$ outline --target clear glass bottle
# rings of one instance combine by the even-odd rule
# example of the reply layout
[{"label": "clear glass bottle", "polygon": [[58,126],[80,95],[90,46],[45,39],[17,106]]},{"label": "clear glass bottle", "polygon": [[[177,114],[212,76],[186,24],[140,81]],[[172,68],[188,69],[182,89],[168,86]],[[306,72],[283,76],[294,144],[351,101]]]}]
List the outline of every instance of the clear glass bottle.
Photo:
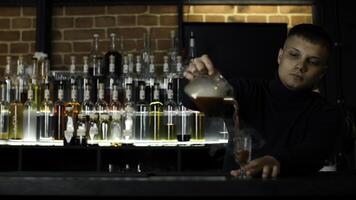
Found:
[{"label": "clear glass bottle", "polygon": [[168,52],[169,62],[168,60],[169,65],[174,66],[176,65],[176,58],[178,55],[178,37],[176,35],[176,31],[172,30],[170,36],[171,34],[171,39],[170,37],[171,42],[171,46]]},{"label": "clear glass bottle", "polygon": [[183,87],[182,82],[183,84],[183,63],[182,58],[181,56],[177,56],[177,59],[176,72],[173,79],[173,87],[174,99],[179,109],[184,106],[182,102],[182,97]]},{"label": "clear glass bottle", "polygon": [[107,77],[105,83],[106,81],[105,88],[106,92],[105,99],[106,102],[110,102],[112,98],[113,94],[114,85],[117,85],[118,81],[118,79],[117,75],[115,71],[115,59],[114,55],[111,55],[110,58],[109,70],[109,74],[105,77]]},{"label": "clear glass bottle", "polygon": [[6,100],[6,85],[5,83],[1,83],[1,92],[2,94],[0,104],[0,140],[7,140],[9,137],[9,124],[10,110],[10,106],[8,102]]},{"label": "clear glass bottle", "polygon": [[54,139],[57,140],[64,140],[64,131],[66,126],[65,109],[65,104],[63,100],[64,97],[63,84],[61,80],[60,83],[58,91],[58,99],[55,103],[54,110]]},{"label": "clear glass bottle", "polygon": [[83,99],[84,101],[85,91],[88,89],[90,92],[90,99],[93,99],[92,91],[93,85],[93,81],[92,76],[89,72],[89,65],[88,56],[83,56],[83,76],[81,77],[82,79],[82,87],[80,93],[82,93],[83,95]]},{"label": "clear glass bottle", "polygon": [[90,117],[94,112],[95,111],[94,104],[91,100],[90,97],[90,90],[87,86],[84,92],[84,100],[81,106],[81,113],[83,116],[82,123],[86,124],[85,125],[85,136],[87,139],[90,138],[90,133],[91,125],[92,125],[90,121]]},{"label": "clear glass bottle", "polygon": [[40,80],[38,70],[38,60],[35,58],[32,59],[33,63],[32,68],[31,81],[31,85],[33,93],[33,100],[35,103],[37,107],[36,110],[39,110],[39,107],[41,104],[42,93],[40,85]]},{"label": "clear glass bottle", "polygon": [[92,50],[90,56],[90,64],[89,73],[90,71],[93,73],[91,73],[93,77],[93,91],[94,97],[93,101],[96,102],[98,98],[99,97],[94,94],[98,94],[99,87],[100,83],[104,83],[103,61],[103,56],[99,50],[99,36],[98,34],[94,34],[93,37],[93,41]]},{"label": "clear glass bottle", "polygon": [[10,103],[10,116],[9,123],[10,121],[9,132],[9,139],[12,140],[22,140],[23,138],[23,117],[24,105],[20,100],[18,89],[18,87],[14,89],[16,90],[15,94],[15,100]]},{"label": "clear glass bottle", "polygon": [[154,86],[153,95],[153,101],[150,103],[149,108],[149,123],[150,131],[149,131],[153,140],[160,140],[165,139],[167,138],[162,135],[163,128],[162,127],[163,119],[162,121],[163,115],[163,104],[160,100],[160,97],[159,84],[155,84]]},{"label": "clear glass bottle", "polygon": [[24,69],[24,65],[23,56],[19,56],[17,62],[17,69],[16,84],[19,86],[20,100],[23,103],[25,103],[27,99],[27,92],[28,88],[29,78],[25,73]]},{"label": "clear glass bottle", "polygon": [[107,111],[108,105],[104,98],[104,84],[100,84],[99,86],[99,90],[98,99],[96,103],[95,104],[95,109],[98,114],[99,120],[98,128],[99,132],[95,139],[100,140],[107,140],[109,135],[106,122],[108,120],[106,119],[108,114]]},{"label": "clear glass bottle", "polygon": [[134,114],[135,110],[134,106],[135,106],[132,100],[132,86],[131,84],[127,84],[125,88],[125,91],[126,101],[124,105],[124,111],[122,132],[122,136],[125,141],[128,141],[134,139],[134,135],[135,131],[134,126]]},{"label": "clear glass bottle", "polygon": [[154,85],[157,81],[157,76],[156,72],[155,59],[154,55],[150,55],[149,73],[147,80],[146,86],[148,91],[148,93],[147,91],[148,97],[146,97],[150,103],[153,99],[153,93]]},{"label": "clear glass bottle", "polygon": [[14,92],[15,90],[14,82],[13,81],[13,77],[11,72],[12,64],[11,56],[6,56],[6,62],[4,78],[5,86],[6,84],[5,91],[6,101],[9,102],[13,101],[15,96]]},{"label": "clear glass bottle", "polygon": [[197,57],[197,52],[195,43],[195,39],[194,32],[190,32],[189,41],[188,57],[189,62],[192,58],[193,59]]},{"label": "clear glass bottle", "polygon": [[[73,136],[71,140],[71,144],[75,144],[75,145],[79,144],[79,138],[77,134],[78,124],[78,115],[80,112],[81,106],[77,99],[77,87],[74,83],[71,87],[71,100],[65,104],[65,114],[67,119],[71,118],[73,127]],[[68,140],[67,142],[69,142]]]},{"label": "clear glass bottle", "polygon": [[138,102],[136,106],[136,111],[135,130],[135,139],[138,140],[148,140],[153,138],[149,138],[149,130],[148,126],[149,124],[148,119],[149,121],[148,114],[148,105],[146,101],[145,93],[146,93],[144,84],[142,84],[140,85],[139,94],[139,98]]},{"label": "clear glass bottle", "polygon": [[33,92],[31,86],[28,90],[28,98],[24,105],[23,118],[24,119],[23,123],[24,127],[23,140],[26,141],[37,141],[37,126],[36,128],[37,122],[37,106],[35,102],[33,100]]},{"label": "clear glass bottle", "polygon": [[[115,75],[116,77],[120,77],[122,73],[122,69],[121,65],[122,61],[122,57],[121,53],[117,50],[117,38],[115,33],[111,33],[110,36],[110,47],[109,51],[106,52],[105,57],[105,67],[104,74],[105,76],[111,73],[110,70],[110,65],[114,64],[114,69]],[[114,61],[111,61],[111,56],[113,57]]]},{"label": "clear glass bottle", "polygon": [[50,141],[54,140],[54,107],[53,103],[50,99],[50,88],[49,84],[46,84],[46,87],[44,91],[44,99],[40,107],[40,111],[37,117],[37,128],[39,136],[39,140],[42,141]]},{"label": "clear glass bottle", "polygon": [[165,131],[164,138],[170,141],[176,141],[177,137],[177,129],[176,125],[177,111],[177,106],[173,98],[173,87],[172,83],[170,83],[168,84],[167,93],[167,99],[164,104],[164,117]]},{"label": "clear glass bottle", "polygon": [[143,38],[143,49],[141,50],[141,54],[142,58],[143,68],[146,69],[146,70],[143,70],[146,75],[148,71],[146,71],[147,69],[150,62],[149,59],[150,59],[149,56],[151,55],[150,38],[150,34],[148,34],[144,33]]},{"label": "clear glass bottle", "polygon": [[111,118],[110,129],[110,134],[111,132],[110,139],[114,142],[116,142],[120,140],[122,136],[122,130],[121,121],[123,112],[122,111],[122,106],[118,99],[118,89],[117,85],[114,85],[113,91],[113,95],[110,103],[108,109],[110,113]]}]

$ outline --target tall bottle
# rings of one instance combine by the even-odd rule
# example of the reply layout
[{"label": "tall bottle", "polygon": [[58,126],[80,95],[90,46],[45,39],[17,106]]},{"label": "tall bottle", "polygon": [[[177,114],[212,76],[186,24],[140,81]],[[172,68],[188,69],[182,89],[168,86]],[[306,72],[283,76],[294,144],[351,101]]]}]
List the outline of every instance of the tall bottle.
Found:
[{"label": "tall bottle", "polygon": [[39,136],[39,140],[42,141],[52,141],[54,138],[54,107],[53,103],[50,98],[50,85],[46,83],[46,87],[44,91],[44,99],[40,107],[40,112],[38,113],[37,120],[37,128]]},{"label": "tall bottle", "polygon": [[133,84],[133,80],[132,73],[129,73],[129,63],[128,56],[124,56],[123,61],[123,73],[122,77],[123,81],[123,88],[127,88],[126,87],[127,84],[131,84],[131,85]]},{"label": "tall bottle", "polygon": [[152,102],[153,98],[153,93],[154,85],[157,81],[157,78],[156,69],[154,55],[150,55],[149,73],[147,80],[146,85],[148,92],[145,93],[147,94],[146,99],[150,102]]},{"label": "tall bottle", "polygon": [[125,112],[123,117],[122,138],[127,141],[128,140],[130,140],[134,139],[134,135],[135,131],[134,126],[134,118],[135,106],[132,100],[132,83],[131,85],[130,83],[126,85],[125,90],[125,97],[124,112]]},{"label": "tall bottle", "polygon": [[150,137],[148,125],[149,125],[148,118],[148,105],[146,101],[146,97],[145,85],[143,84],[140,85],[139,94],[139,99],[137,104],[136,107],[135,134],[135,139],[138,140],[147,140],[152,139],[152,136]]},{"label": "tall bottle", "polygon": [[73,136],[70,141],[65,141],[68,143],[74,144],[78,144],[79,138],[77,134],[78,126],[78,115],[80,112],[81,106],[77,99],[77,87],[74,83],[71,87],[71,100],[65,104],[65,113],[67,120],[71,119],[73,127]]},{"label": "tall bottle", "polygon": [[93,43],[92,50],[90,56],[90,65],[89,72],[92,72],[93,80],[94,84],[93,85],[94,102],[96,102],[98,96],[94,94],[98,94],[99,87],[100,83],[104,83],[103,61],[103,57],[101,53],[99,51],[99,36],[98,34],[94,34],[93,37]]},{"label": "tall bottle", "polygon": [[143,71],[144,75],[145,73],[145,77],[147,77],[149,72],[148,65],[149,67],[150,61],[151,50],[150,45],[150,34],[148,34],[144,33],[143,38],[143,48],[141,52],[142,61]]},{"label": "tall bottle", "polygon": [[172,83],[170,83],[168,84],[167,93],[167,99],[164,104],[164,110],[165,116],[164,114],[165,121],[164,119],[165,125],[165,133],[164,137],[168,137],[166,139],[170,141],[175,141],[177,138],[177,129],[176,125],[177,111],[177,106],[174,100],[173,93],[173,87]]},{"label": "tall bottle", "polygon": [[20,101],[18,85],[16,89],[15,87],[15,99],[10,104],[10,118],[9,135],[9,139],[14,140],[22,140],[23,138],[23,118],[24,104]]},{"label": "tall bottle", "polygon": [[176,58],[178,55],[178,37],[176,37],[176,33],[173,29],[171,32],[171,46],[168,52],[169,62],[168,60],[169,65],[174,66],[176,65]]},{"label": "tall bottle", "polygon": [[33,58],[32,61],[33,62],[32,67],[31,81],[31,85],[33,92],[33,100],[35,103],[37,107],[36,109],[39,110],[39,106],[41,105],[42,91],[41,93],[40,81],[38,69],[38,60],[35,58]]},{"label": "tall bottle", "polygon": [[182,95],[183,89],[183,70],[183,61],[181,56],[177,56],[176,72],[173,78],[173,89],[174,99],[179,109],[180,109],[184,106],[182,102],[182,98],[183,94]]},{"label": "tall bottle", "polygon": [[109,117],[107,111],[108,104],[107,103],[104,98],[104,84],[100,84],[99,86],[99,90],[98,99],[95,105],[95,110],[98,112],[99,116],[99,125],[98,123],[99,134],[96,139],[99,140],[107,140],[109,136]]},{"label": "tall bottle", "polygon": [[168,56],[164,56],[163,71],[163,76],[161,80],[162,84],[160,84],[161,88],[160,89],[160,95],[165,98],[163,98],[161,99],[166,99],[166,92],[168,88],[168,84],[172,82],[173,78],[171,71],[171,65],[169,63],[169,58]]},{"label": "tall bottle", "polygon": [[81,111],[82,117],[83,115],[82,121],[85,125],[85,135],[86,139],[95,139],[90,137],[90,133],[91,125],[90,116],[94,113],[95,107],[94,109],[94,104],[91,100],[90,96],[90,91],[89,87],[86,87],[85,91],[84,89],[84,100],[82,104]]},{"label": "tall bottle", "polygon": [[197,51],[196,47],[195,40],[194,32],[190,32],[189,41],[188,57],[189,62],[192,59],[197,57]]},{"label": "tall bottle", "polygon": [[43,101],[45,96],[44,92],[47,88],[49,91],[49,100],[53,102],[54,102],[54,85],[55,80],[53,76],[50,71],[50,60],[47,58],[45,58],[42,65],[41,70],[41,76],[42,80],[41,81],[41,91],[43,91],[43,95],[42,100]]},{"label": "tall bottle", "polygon": [[90,94],[89,98],[92,99],[93,99],[92,89],[93,87],[93,83],[92,76],[89,72],[89,65],[88,56],[83,56],[83,76],[81,77],[82,79],[82,88],[80,88],[80,93],[83,94],[83,101],[84,99],[85,94],[84,94],[86,90],[89,90],[89,94]]},{"label": "tall bottle", "polygon": [[[116,76],[119,77],[120,77],[122,73],[122,69],[121,65],[122,61],[122,57],[121,53],[117,50],[118,45],[117,44],[117,38],[115,33],[111,33],[110,36],[110,47],[109,51],[105,54],[105,67],[104,74],[105,76],[109,74],[110,72],[110,63],[114,63],[114,71]],[[114,62],[111,61],[111,56],[115,57],[114,58]]]},{"label": "tall bottle", "polygon": [[136,58],[136,71],[134,83],[134,89],[135,93],[134,94],[134,98],[133,98],[135,102],[137,102],[139,98],[139,89],[140,85],[146,84],[145,83],[145,77],[143,69],[142,60],[141,55],[137,55]]},{"label": "tall bottle", "polygon": [[111,116],[110,131],[111,134],[110,137],[111,140],[116,141],[120,140],[122,136],[121,120],[122,118],[122,104],[119,102],[118,97],[118,87],[119,86],[115,85],[113,87],[113,95],[108,108],[109,111]]},{"label": "tall bottle", "polygon": [[115,59],[114,55],[111,55],[110,57],[109,72],[108,76],[105,77],[107,77],[105,83],[106,81],[105,88],[106,92],[105,101],[108,102],[112,99],[114,86],[118,84],[118,77],[115,72]]},{"label": "tall bottle", "polygon": [[24,68],[23,56],[19,56],[17,62],[17,69],[16,84],[19,86],[20,100],[23,103],[25,103],[27,99],[27,92],[28,88],[29,78],[25,73]]},{"label": "tall bottle", "polygon": [[63,100],[64,96],[64,88],[63,83],[61,80],[60,83],[58,90],[58,99],[55,103],[54,110],[54,139],[57,140],[64,140],[64,132],[66,127],[65,108],[65,104]]},{"label": "tall bottle", "polygon": [[[64,88],[68,89],[65,91],[67,91],[65,96],[66,96],[65,100],[70,100],[71,98],[71,88],[74,84],[76,87],[77,88],[81,88],[81,85],[79,84],[79,80],[76,74],[76,57],[74,56],[70,56],[70,63],[71,61],[70,67],[70,71],[69,80],[66,81],[66,87]],[[82,98],[80,98],[80,93],[77,93],[77,99],[79,102],[82,101]]]},{"label": "tall bottle", "polygon": [[23,140],[26,141],[37,141],[37,127],[36,129],[37,121],[37,107],[36,102],[33,101],[33,91],[31,87],[28,90],[28,98],[24,105],[23,118],[24,119],[23,123],[24,127],[24,131]]},{"label": "tall bottle", "polygon": [[6,83],[1,83],[1,90],[2,96],[1,94],[0,109],[0,140],[7,140],[9,137],[9,122],[10,110],[10,106],[8,102],[6,100]]},{"label": "tall bottle", "polygon": [[12,63],[11,56],[6,56],[6,64],[5,69],[4,80],[6,87],[4,88],[6,92],[5,91],[6,101],[9,102],[10,102],[14,100],[15,95],[14,90],[15,92],[15,87],[13,81],[13,77],[11,73]]},{"label": "tall bottle", "polygon": [[160,140],[165,139],[167,138],[162,135],[162,125],[163,119],[162,121],[163,113],[163,104],[160,100],[160,97],[159,84],[155,84],[154,86],[153,95],[153,100],[150,104],[149,111],[149,121],[150,133],[152,134],[153,138],[153,140]]}]

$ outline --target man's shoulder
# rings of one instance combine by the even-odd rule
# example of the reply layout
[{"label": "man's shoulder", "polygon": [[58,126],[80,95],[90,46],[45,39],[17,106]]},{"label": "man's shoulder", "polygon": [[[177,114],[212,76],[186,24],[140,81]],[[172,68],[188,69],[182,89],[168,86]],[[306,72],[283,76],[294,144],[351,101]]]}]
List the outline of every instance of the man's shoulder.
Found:
[{"label": "man's shoulder", "polygon": [[338,118],[338,122],[343,116],[342,110],[341,108],[338,104],[334,103],[331,102],[322,96],[321,97],[320,93],[313,92],[313,102],[314,112],[314,116],[318,116],[325,119],[325,118],[329,119],[333,121]]}]

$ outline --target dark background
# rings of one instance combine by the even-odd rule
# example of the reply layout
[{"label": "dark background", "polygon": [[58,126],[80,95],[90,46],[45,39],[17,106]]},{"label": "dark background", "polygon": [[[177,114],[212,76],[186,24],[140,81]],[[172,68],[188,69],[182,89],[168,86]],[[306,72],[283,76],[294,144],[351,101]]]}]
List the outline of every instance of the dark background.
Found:
[{"label": "dark background", "polygon": [[197,51],[197,56],[201,56],[203,54],[208,54],[217,69],[228,79],[237,78],[260,79],[265,79],[269,80],[274,78],[278,66],[277,59],[278,51],[282,46],[287,33],[287,24],[246,23],[183,23],[183,27],[185,42],[183,46],[188,47],[189,35],[191,31],[194,33]]}]

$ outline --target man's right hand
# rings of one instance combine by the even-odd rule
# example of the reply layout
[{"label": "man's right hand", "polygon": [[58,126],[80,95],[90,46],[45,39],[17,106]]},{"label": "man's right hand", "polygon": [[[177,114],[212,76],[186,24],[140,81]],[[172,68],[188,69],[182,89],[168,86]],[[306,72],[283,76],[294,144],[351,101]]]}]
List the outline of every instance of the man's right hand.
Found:
[{"label": "man's right hand", "polygon": [[186,69],[184,73],[184,77],[189,80],[191,80],[197,77],[199,74],[206,73],[209,75],[214,75],[212,74],[216,73],[216,69],[214,67],[212,62],[208,56],[209,55],[203,55],[200,57],[192,59],[189,65]]}]

